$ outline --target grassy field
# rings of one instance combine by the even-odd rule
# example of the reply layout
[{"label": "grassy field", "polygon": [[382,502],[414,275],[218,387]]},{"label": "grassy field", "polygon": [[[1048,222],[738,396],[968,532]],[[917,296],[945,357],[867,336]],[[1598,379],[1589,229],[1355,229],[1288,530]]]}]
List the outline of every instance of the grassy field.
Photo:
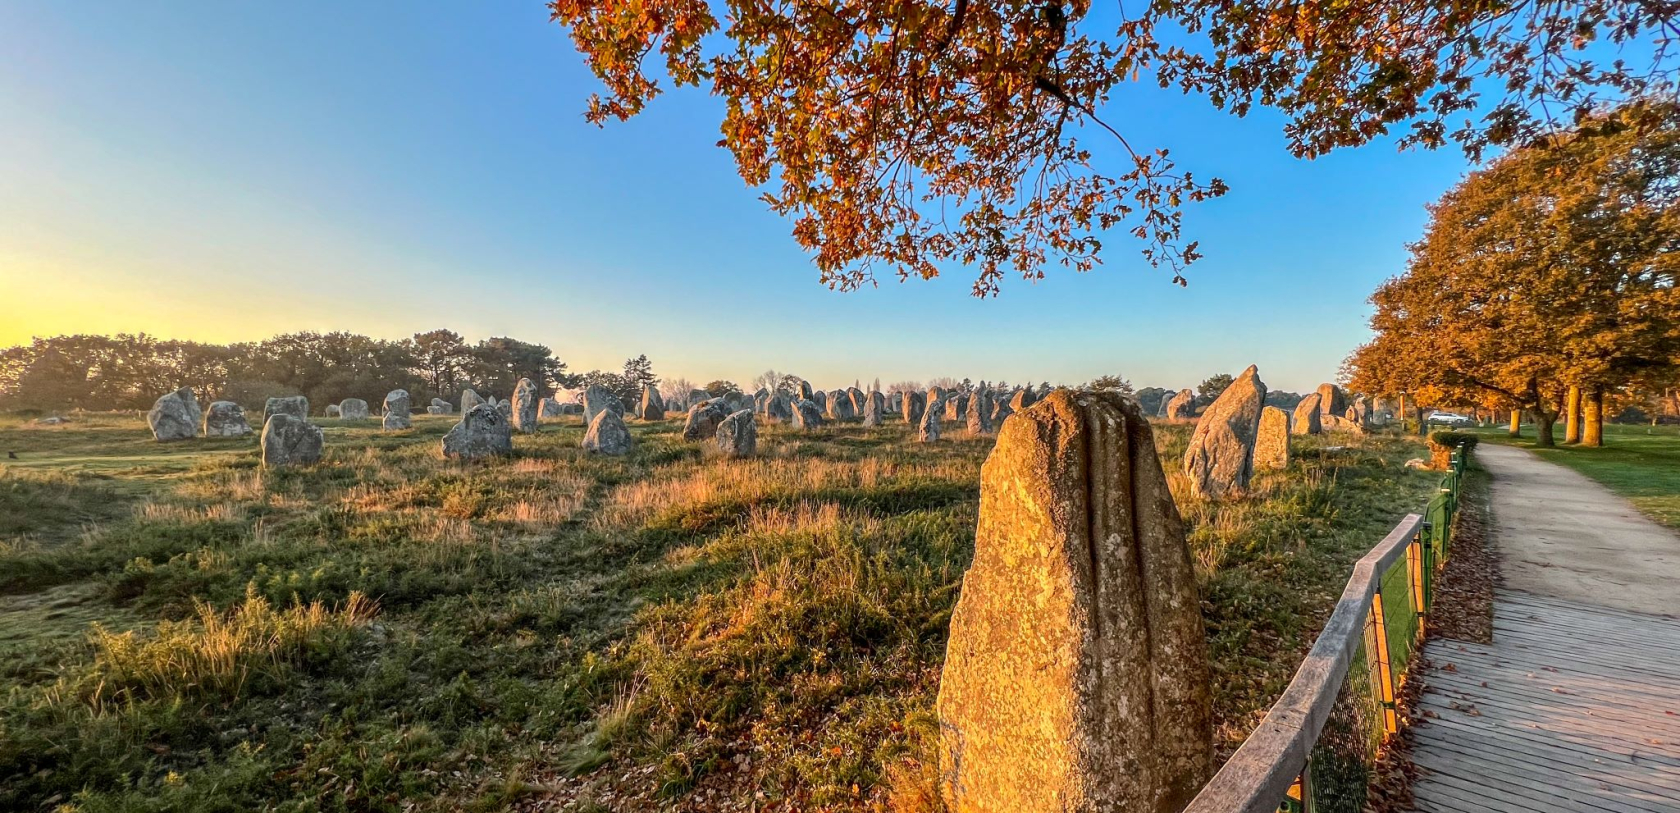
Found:
[{"label": "grassy field", "polygon": [[[0,472],[0,809],[77,811],[639,809],[860,810],[911,806],[924,787],[947,624],[973,544],[980,468],[992,440],[956,436],[935,445],[910,444],[906,426],[840,425],[809,434],[761,426],[759,459],[731,462],[680,438],[680,422],[632,423],[638,448],[625,459],[583,455],[577,418],[516,439],[517,457],[495,462],[445,462],[437,447],[451,419],[425,416],[401,434],[326,420],[327,457],[315,468],[262,472],[252,438],[155,444],[137,416],[82,416],[59,428],[0,418],[0,451],[17,451]],[[1158,426],[1158,441],[1192,531],[1215,667],[1219,737],[1228,753],[1283,688],[1358,557],[1430,493],[1438,476],[1401,467],[1421,447],[1406,438],[1300,439],[1289,471],[1259,476],[1253,499],[1216,506],[1191,500],[1178,466],[1188,427]]]},{"label": "grassy field", "polygon": [[1504,429],[1482,429],[1477,431],[1485,440],[1528,448],[1547,460],[1573,468],[1628,499],[1645,514],[1668,527],[1680,530],[1680,426],[1643,426],[1606,424],[1603,447],[1559,446],[1548,450],[1534,447],[1534,426],[1523,425],[1524,437],[1511,438]]}]

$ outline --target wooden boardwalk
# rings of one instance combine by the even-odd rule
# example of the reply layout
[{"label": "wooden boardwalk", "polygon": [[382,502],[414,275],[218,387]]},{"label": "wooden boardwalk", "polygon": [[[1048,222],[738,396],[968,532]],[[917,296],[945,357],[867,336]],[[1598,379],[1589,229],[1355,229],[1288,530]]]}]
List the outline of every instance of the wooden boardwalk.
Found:
[{"label": "wooden boardwalk", "polygon": [[1680,620],[1521,592],[1501,591],[1495,596],[1494,641],[1490,646],[1436,638],[1423,647],[1428,662],[1419,716],[1412,731],[1414,763],[1421,769],[1413,787],[1417,811],[1584,811],[1588,813],[1645,813],[1649,811],[1680,811]]}]

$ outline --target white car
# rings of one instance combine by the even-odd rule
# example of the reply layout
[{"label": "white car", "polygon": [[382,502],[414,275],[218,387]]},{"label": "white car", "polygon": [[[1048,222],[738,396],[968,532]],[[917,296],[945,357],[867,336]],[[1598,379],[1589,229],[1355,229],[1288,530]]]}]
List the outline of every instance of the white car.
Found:
[{"label": "white car", "polygon": [[1458,427],[1476,426],[1477,422],[1469,417],[1454,413],[1438,411],[1433,413],[1426,419],[1426,423]]}]

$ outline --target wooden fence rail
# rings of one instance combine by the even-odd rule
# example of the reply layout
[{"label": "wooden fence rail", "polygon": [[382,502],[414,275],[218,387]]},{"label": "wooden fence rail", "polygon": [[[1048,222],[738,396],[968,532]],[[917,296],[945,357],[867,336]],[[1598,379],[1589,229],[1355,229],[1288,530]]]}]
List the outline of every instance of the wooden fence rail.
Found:
[{"label": "wooden fence rail", "polygon": [[1368,683],[1372,724],[1379,732],[1379,739],[1395,732],[1397,718],[1394,703],[1413,653],[1420,641],[1433,598],[1435,574],[1449,553],[1451,524],[1466,455],[1462,450],[1453,455],[1453,465],[1424,514],[1409,514],[1358,562],[1330,618],[1285,691],[1239,749],[1190,804],[1185,813],[1273,813],[1280,810],[1310,811],[1315,807],[1311,766],[1312,753],[1350,680]]}]

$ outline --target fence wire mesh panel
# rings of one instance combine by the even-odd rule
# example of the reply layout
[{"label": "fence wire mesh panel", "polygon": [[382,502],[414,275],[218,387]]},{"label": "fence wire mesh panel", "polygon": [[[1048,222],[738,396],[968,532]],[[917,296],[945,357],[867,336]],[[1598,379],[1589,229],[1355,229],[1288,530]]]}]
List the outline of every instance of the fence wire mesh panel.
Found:
[{"label": "fence wire mesh panel", "polygon": [[1450,533],[1466,459],[1465,450],[1456,450],[1438,493],[1419,515],[1409,515],[1357,564],[1334,613],[1286,691],[1240,749],[1193,801],[1186,813],[1354,812],[1364,809],[1374,766],[1386,738],[1397,731],[1399,720],[1396,704],[1426,629],[1437,573],[1450,554]]}]

